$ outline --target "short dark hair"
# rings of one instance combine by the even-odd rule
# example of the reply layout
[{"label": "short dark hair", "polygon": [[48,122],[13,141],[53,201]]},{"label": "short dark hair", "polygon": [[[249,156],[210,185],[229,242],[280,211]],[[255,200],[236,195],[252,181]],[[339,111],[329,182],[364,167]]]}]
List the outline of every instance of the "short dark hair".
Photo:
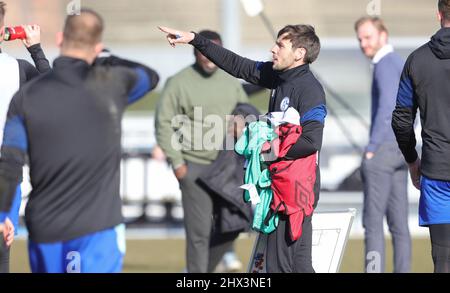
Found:
[{"label": "short dark hair", "polygon": [[2,1],[0,1],[0,22],[3,22],[4,21],[4,17],[6,12],[6,3]]},{"label": "short dark hair", "polygon": [[278,38],[286,34],[285,38],[291,41],[293,49],[302,48],[306,49],[306,54],[304,59],[305,63],[313,63],[318,57],[321,49],[320,38],[316,35],[314,27],[310,25],[288,25],[281,29],[278,34]]},{"label": "short dark hair", "polygon": [[208,30],[203,30],[198,33],[198,34],[210,40],[218,40],[221,44],[222,42],[222,40],[220,34],[214,31]]},{"label": "short dark hair", "polygon": [[373,24],[379,32],[384,32],[388,33],[387,27],[385,25],[382,19],[378,17],[370,16],[364,16],[360,18],[355,22],[354,30],[357,32],[360,26],[367,22],[369,22]]},{"label": "short dark hair", "polygon": [[450,21],[450,0],[439,0],[438,3],[438,9],[439,11],[442,15],[445,21]]},{"label": "short dark hair", "polygon": [[79,48],[92,47],[101,42],[104,28],[104,23],[102,17],[96,12],[90,9],[82,8],[79,15],[69,15],[66,19],[64,27],[64,41],[70,46]]}]

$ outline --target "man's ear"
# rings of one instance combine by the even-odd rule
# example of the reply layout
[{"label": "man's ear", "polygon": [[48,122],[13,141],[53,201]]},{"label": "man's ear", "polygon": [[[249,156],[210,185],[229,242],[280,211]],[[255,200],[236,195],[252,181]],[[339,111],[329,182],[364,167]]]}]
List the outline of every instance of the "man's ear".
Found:
[{"label": "man's ear", "polygon": [[442,14],[440,14],[442,13],[438,11],[437,14],[437,18],[439,22],[442,22],[443,18]]},{"label": "man's ear", "polygon": [[58,48],[62,48],[63,43],[64,39],[63,32],[58,32],[56,35],[56,44]]},{"label": "man's ear", "polygon": [[380,37],[381,41],[383,44],[384,45],[388,43],[388,33],[386,31],[382,31],[380,34]]},{"label": "man's ear", "polygon": [[300,61],[304,59],[306,55],[306,49],[304,48],[297,48],[294,53],[295,55],[295,61]]},{"label": "man's ear", "polygon": [[95,51],[97,57],[101,52],[102,52],[104,48],[104,44],[100,42],[101,43],[96,44],[94,49]]}]

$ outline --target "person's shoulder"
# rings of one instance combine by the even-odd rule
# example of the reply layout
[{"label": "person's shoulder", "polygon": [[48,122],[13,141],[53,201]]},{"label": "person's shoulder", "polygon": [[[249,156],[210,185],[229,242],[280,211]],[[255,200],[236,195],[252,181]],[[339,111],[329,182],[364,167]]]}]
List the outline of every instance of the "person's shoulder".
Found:
[{"label": "person's shoulder", "polygon": [[[41,74],[40,74],[28,81],[22,86],[20,90],[22,90],[25,92],[30,93],[34,93],[45,84],[50,82],[55,82],[56,80],[53,74],[53,70],[50,70],[46,72]],[[31,63],[30,66],[32,66]]]},{"label": "person's shoulder", "polygon": [[315,91],[319,94],[323,94],[324,96],[324,90],[323,86],[317,76],[311,71],[309,71],[307,75],[307,78],[305,79],[306,87],[309,91]]},{"label": "person's shoulder", "polygon": [[324,88],[321,83],[313,73],[314,72],[310,72],[301,80],[303,81],[296,86],[296,91],[301,98],[302,104],[306,106],[306,108],[314,106],[321,104],[326,104],[326,96]]},{"label": "person's shoulder", "polygon": [[50,74],[51,76],[51,71],[44,73],[35,77],[21,86],[17,92],[14,97],[14,99],[20,99],[24,101],[30,98],[32,99],[37,96],[41,95],[42,89],[49,88],[45,85],[50,81],[51,81]]},{"label": "person's shoulder", "polygon": [[190,83],[190,82],[195,75],[195,70],[191,67],[193,66],[187,66],[168,78],[166,82],[166,86],[170,84],[171,86],[184,84],[185,83]]},{"label": "person's shoulder", "polygon": [[230,83],[231,85],[235,85],[241,87],[243,87],[242,86],[238,79],[232,76],[221,69],[218,69],[216,73],[217,77],[223,81]]},{"label": "person's shoulder", "polygon": [[92,67],[90,71],[88,80],[115,87],[125,84],[128,84],[137,78],[137,73],[135,69],[123,66],[98,65]]},{"label": "person's shoulder", "polygon": [[20,68],[23,67],[34,67],[31,63],[24,59],[16,59],[18,63]]},{"label": "person's shoulder", "polygon": [[123,66],[99,65],[94,65],[91,70],[91,74],[100,75],[113,75],[128,74],[135,71],[131,68]]},{"label": "person's shoulder", "polygon": [[182,69],[173,75],[171,77],[172,80],[181,80],[192,76],[196,73],[195,70],[192,65],[191,65]]},{"label": "person's shoulder", "polygon": [[400,56],[397,52],[396,53],[395,51],[388,54],[381,59],[375,66],[374,70],[376,75],[379,73],[385,74],[388,72],[396,72],[400,71],[401,72],[404,66],[405,62],[404,58]]},{"label": "person's shoulder", "polygon": [[424,68],[428,68],[432,62],[433,59],[434,61],[435,56],[429,46],[429,42],[428,42],[419,47],[412,52],[407,58],[405,64],[404,70],[405,70],[411,74],[416,74],[419,72],[424,70]]},{"label": "person's shoulder", "polygon": [[389,64],[393,62],[397,63],[400,62],[404,62],[404,58],[401,56],[395,51],[393,51],[382,58],[379,62],[381,64]]},{"label": "person's shoulder", "polygon": [[432,52],[429,46],[429,43],[426,43],[421,46],[413,51],[408,57],[408,61],[411,61],[415,59],[422,58],[427,58],[428,54],[432,54]]}]

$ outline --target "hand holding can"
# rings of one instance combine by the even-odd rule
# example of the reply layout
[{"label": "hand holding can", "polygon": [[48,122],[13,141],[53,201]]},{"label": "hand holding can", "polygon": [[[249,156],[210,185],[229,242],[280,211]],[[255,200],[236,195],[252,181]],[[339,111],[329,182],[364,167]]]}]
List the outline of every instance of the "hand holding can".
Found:
[{"label": "hand holding can", "polygon": [[28,48],[36,44],[39,44],[41,41],[40,37],[41,35],[40,26],[38,25],[25,25],[23,26],[22,26],[25,32],[26,36],[22,41],[23,41],[24,45]]}]

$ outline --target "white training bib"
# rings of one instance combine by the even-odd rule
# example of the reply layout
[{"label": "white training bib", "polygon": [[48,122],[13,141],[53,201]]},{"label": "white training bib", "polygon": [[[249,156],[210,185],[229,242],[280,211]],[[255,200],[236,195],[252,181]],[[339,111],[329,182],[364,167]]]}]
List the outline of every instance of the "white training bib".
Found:
[{"label": "white training bib", "polygon": [[15,93],[19,90],[20,84],[20,80],[19,65],[16,59],[11,57],[5,53],[0,53],[0,147],[3,141],[3,134],[7,116],[9,105]]}]

